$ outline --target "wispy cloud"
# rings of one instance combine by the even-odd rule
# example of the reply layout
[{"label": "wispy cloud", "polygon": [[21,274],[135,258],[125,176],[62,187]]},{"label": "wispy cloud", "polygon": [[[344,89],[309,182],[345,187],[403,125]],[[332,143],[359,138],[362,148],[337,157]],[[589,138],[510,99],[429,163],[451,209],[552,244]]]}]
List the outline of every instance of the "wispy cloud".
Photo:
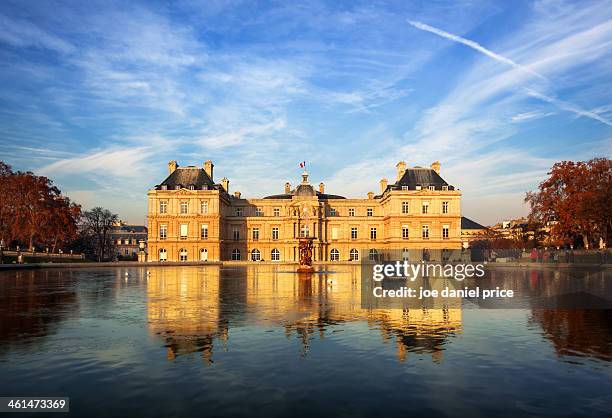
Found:
[{"label": "wispy cloud", "polygon": [[600,115],[600,113],[595,112],[582,109],[570,103],[557,99],[553,97],[542,94],[530,89],[527,94],[532,97],[542,100],[548,103],[552,103],[562,109],[573,113],[579,116],[587,117],[605,124],[612,127],[612,122],[606,118]]},{"label": "wispy cloud", "polygon": [[408,20],[408,23],[412,26],[418,29],[432,33],[455,42],[463,44],[499,62],[509,65],[514,68],[544,80],[547,78],[524,65],[519,64],[511,59],[490,50],[476,42],[445,31],[417,21]]}]

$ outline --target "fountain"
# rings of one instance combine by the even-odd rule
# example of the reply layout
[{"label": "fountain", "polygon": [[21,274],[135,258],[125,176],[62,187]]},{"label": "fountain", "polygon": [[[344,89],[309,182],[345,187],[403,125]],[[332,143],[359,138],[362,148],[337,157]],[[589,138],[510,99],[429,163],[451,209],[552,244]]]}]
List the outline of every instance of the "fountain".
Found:
[{"label": "fountain", "polygon": [[299,249],[299,266],[297,270],[298,273],[312,273],[314,270],[312,266],[313,241],[313,237],[300,237],[298,251]]}]

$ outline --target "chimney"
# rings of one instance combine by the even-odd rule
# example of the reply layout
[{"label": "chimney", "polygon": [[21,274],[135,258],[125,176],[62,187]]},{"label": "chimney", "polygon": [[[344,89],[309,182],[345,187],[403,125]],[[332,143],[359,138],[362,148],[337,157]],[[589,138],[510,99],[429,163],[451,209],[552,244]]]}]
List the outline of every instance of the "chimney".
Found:
[{"label": "chimney", "polygon": [[374,198],[374,194],[373,192],[369,192],[367,193],[368,199],[372,200]]},{"label": "chimney", "polygon": [[440,170],[441,166],[439,161],[436,161],[432,163],[430,167],[432,169],[439,175],[440,174]]},{"label": "chimney", "polygon": [[224,190],[228,193],[229,193],[229,180],[225,177],[221,180],[221,184]]},{"label": "chimney", "polygon": [[239,199],[241,198],[241,192],[239,191],[235,191],[234,194],[235,197]]},{"label": "chimney", "polygon": [[177,161],[175,160],[173,160],[168,163],[169,174],[172,174],[178,167]]},{"label": "chimney", "polygon": [[397,172],[397,181],[399,181],[404,174],[406,170],[406,163],[403,161],[401,161],[396,164]]},{"label": "chimney", "polygon": [[291,190],[291,186],[289,182],[286,182],[284,188],[284,192],[285,194],[289,194]]},{"label": "chimney", "polygon": [[322,194],[326,193],[325,192],[325,186],[323,182],[322,181],[319,185],[319,192]]},{"label": "chimney", "polygon": [[203,167],[206,173],[210,178],[212,181],[213,179],[213,171],[214,165],[212,161],[211,160],[207,160],[206,162],[205,160]]},{"label": "chimney", "polygon": [[385,192],[386,188],[387,190],[388,180],[385,178],[384,178],[380,180],[381,194]]}]

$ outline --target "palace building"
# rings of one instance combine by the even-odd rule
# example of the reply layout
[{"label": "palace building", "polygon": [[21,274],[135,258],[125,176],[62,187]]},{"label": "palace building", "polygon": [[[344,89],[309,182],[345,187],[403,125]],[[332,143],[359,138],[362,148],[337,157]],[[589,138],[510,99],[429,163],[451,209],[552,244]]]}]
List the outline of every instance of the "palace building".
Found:
[{"label": "palace building", "polygon": [[453,251],[461,249],[461,192],[440,177],[440,162],[435,162],[429,167],[408,167],[403,161],[396,164],[397,174],[395,181],[380,180],[380,194],[371,192],[364,198],[351,198],[327,193],[323,182],[316,187],[310,184],[308,172],[304,172],[297,187],[285,182],[283,193],[259,198],[243,198],[239,191],[230,195],[228,178],[215,182],[213,175],[213,163],[207,160],[202,167],[190,166],[180,167],[176,161],[169,161],[169,177],[148,192],[148,261],[250,261],[298,262],[298,237],[305,236],[314,238],[313,260],[321,262],[359,261],[365,256],[374,259],[380,250],[399,250],[409,260],[449,260]]}]

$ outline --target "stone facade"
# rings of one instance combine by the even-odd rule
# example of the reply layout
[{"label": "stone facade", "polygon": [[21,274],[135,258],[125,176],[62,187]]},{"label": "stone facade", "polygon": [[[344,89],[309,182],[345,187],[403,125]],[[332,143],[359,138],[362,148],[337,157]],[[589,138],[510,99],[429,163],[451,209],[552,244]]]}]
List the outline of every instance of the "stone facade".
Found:
[{"label": "stone facade", "polygon": [[148,192],[148,249],[149,261],[273,261],[294,263],[298,261],[298,240],[300,236],[314,237],[313,261],[357,261],[365,256],[374,258],[381,249],[402,250],[412,260],[420,260],[424,255],[431,260],[449,259],[448,250],[459,250],[461,246],[461,192],[440,178],[440,162],[435,162],[429,168],[417,167],[408,168],[404,162],[397,163],[397,177],[394,183],[381,179],[379,194],[369,193],[366,199],[348,198],[326,193],[324,184],[315,187],[310,184],[308,173],[304,172],[300,183],[294,188],[287,182],[282,194],[253,199],[243,198],[239,192],[229,194],[229,182],[225,177],[218,183],[213,182],[213,163],[206,161],[202,168],[193,166],[179,167],[176,161],[170,161],[168,178]]}]

